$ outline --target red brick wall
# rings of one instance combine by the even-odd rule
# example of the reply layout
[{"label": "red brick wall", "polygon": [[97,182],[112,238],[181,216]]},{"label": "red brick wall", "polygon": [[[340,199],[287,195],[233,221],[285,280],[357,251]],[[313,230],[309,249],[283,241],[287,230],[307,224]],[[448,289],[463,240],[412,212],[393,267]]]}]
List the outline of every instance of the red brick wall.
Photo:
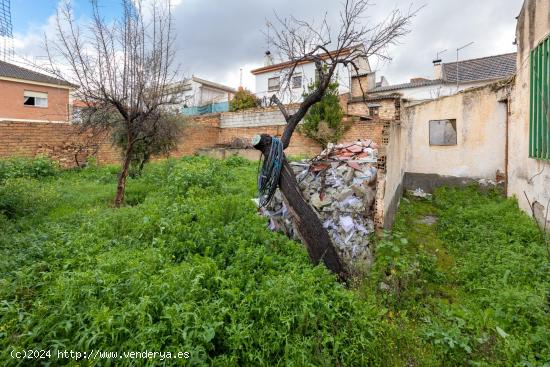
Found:
[{"label": "red brick wall", "polygon": [[[33,157],[37,155],[45,155],[57,160],[64,166],[74,166],[76,162],[74,156],[78,152],[78,159],[82,162],[88,154],[95,153],[99,164],[118,163],[120,159],[120,152],[111,143],[111,139],[107,136],[91,141],[89,136],[83,136],[78,134],[73,125],[65,123],[0,122],[0,158],[15,156]],[[243,128],[219,128],[220,114],[214,114],[188,119],[185,123],[180,141],[170,156],[177,157],[195,154],[199,149],[230,143],[235,138],[251,139],[254,135],[264,133],[276,136],[281,136],[284,129],[282,125],[274,126]],[[360,139],[371,139],[378,143],[381,142],[383,121],[361,121],[354,123],[341,141],[345,142],[354,141]],[[319,153],[321,149],[315,142],[296,131],[293,136],[289,148],[285,151],[290,155],[310,155]],[[93,148],[86,151],[78,151],[84,145]]]},{"label": "red brick wall", "polygon": [[190,118],[186,121],[182,131],[182,135],[175,150],[171,152],[171,156],[178,157],[195,154],[199,148],[212,147],[218,144],[220,132],[219,124],[220,122],[220,114],[213,114],[199,117]]},{"label": "red brick wall", "polygon": [[[0,81],[0,119],[15,119],[57,121],[68,121],[69,90],[65,89],[1,80]],[[28,91],[48,93],[48,107],[44,108],[24,105],[24,91]]]},{"label": "red brick wall", "polygon": [[[41,123],[19,122],[0,122],[0,157],[5,158],[13,156],[28,157],[34,157],[38,155],[44,155],[59,161],[64,167],[76,166],[75,153],[81,162],[89,152],[97,150],[96,156],[98,163],[114,163],[119,161],[119,152],[112,146],[108,137],[99,138],[93,142],[89,141],[89,136],[84,136],[76,133],[75,127],[67,123]],[[80,149],[85,145],[89,147],[88,151]]]}]

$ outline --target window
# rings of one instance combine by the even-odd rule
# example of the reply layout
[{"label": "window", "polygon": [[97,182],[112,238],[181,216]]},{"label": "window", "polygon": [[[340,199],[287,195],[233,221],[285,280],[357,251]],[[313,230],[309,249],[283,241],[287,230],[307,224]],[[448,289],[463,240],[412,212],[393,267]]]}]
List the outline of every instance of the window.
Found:
[{"label": "window", "polygon": [[46,93],[37,92],[29,91],[24,91],[24,105],[27,106],[31,106],[47,108],[48,106],[48,94]]},{"label": "window", "polygon": [[275,91],[279,90],[280,86],[280,78],[278,77],[268,78],[268,91]]},{"label": "window", "polygon": [[550,71],[550,59],[549,55],[550,49],[550,38],[547,38],[530,52],[530,101],[529,146],[529,157],[537,159],[550,159],[550,123],[549,119],[550,113],[550,106],[548,102],[550,89],[550,82],[548,78]]},{"label": "window", "polygon": [[429,145],[444,146],[457,145],[456,119],[449,119],[447,120],[429,120]]},{"label": "window", "polygon": [[370,106],[369,109],[369,116],[374,117],[378,117],[379,115],[379,106]]},{"label": "window", "polygon": [[297,88],[302,88],[302,76],[303,75],[299,74],[292,77],[292,88],[296,89]]}]

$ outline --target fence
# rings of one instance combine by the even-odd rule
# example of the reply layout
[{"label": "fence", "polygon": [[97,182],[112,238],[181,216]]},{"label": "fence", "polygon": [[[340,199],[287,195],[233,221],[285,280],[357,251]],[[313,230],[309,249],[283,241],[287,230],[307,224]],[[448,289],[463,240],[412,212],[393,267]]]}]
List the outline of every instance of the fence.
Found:
[{"label": "fence", "polygon": [[210,113],[229,112],[229,102],[219,102],[217,103],[212,103],[202,106],[184,107],[181,109],[181,113],[187,116],[196,116]]}]

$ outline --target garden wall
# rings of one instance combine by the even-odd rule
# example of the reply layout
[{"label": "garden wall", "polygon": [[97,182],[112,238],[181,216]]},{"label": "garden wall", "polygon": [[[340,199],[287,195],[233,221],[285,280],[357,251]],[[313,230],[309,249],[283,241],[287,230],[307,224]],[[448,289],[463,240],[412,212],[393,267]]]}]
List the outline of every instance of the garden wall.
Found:
[{"label": "garden wall", "polygon": [[[82,136],[77,133],[75,126],[68,123],[12,122],[0,122],[0,159],[14,156],[33,157],[39,155],[44,155],[59,161],[64,167],[76,166],[75,153],[79,162],[83,162],[88,154],[95,155],[99,164],[118,163],[120,159],[120,153],[111,143],[111,139],[107,136],[92,141],[90,136]],[[189,118],[184,125],[181,138],[171,156],[176,157],[192,155],[205,148],[217,148],[230,145],[236,138],[248,140],[257,134],[266,134],[281,136],[285,126],[279,123],[272,125],[252,126],[248,123],[236,122],[234,117],[243,113],[218,113]],[[373,120],[371,121],[355,121],[341,141],[345,142],[369,138],[380,144],[384,122]],[[311,155],[319,153],[321,149],[314,141],[296,132],[287,151],[288,155]],[[272,120],[275,111],[258,111],[258,114]],[[222,121],[229,118],[232,122],[229,127],[222,127]],[[259,118],[251,116],[252,120]]]}]

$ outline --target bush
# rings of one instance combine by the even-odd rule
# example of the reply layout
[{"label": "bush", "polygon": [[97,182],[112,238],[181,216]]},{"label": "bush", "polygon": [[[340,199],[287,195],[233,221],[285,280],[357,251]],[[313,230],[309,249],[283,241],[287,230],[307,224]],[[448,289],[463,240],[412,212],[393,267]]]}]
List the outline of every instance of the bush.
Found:
[{"label": "bush", "polygon": [[59,171],[59,165],[55,162],[45,157],[40,156],[33,159],[25,158],[13,158],[6,160],[0,160],[0,182],[9,178],[37,178],[55,176]]},{"label": "bush", "polygon": [[238,111],[256,107],[259,105],[257,99],[253,93],[246,89],[239,89],[236,93],[234,97],[230,102],[230,111]]},{"label": "bush", "polygon": [[[306,136],[312,139],[324,147],[329,143],[336,143],[349,128],[341,122],[344,114],[340,103],[338,91],[338,82],[331,82],[325,94],[320,101],[312,106],[304,118],[304,122],[299,127],[299,131]],[[317,88],[318,82],[314,82],[308,86],[308,90],[304,95],[305,98]]]}]

